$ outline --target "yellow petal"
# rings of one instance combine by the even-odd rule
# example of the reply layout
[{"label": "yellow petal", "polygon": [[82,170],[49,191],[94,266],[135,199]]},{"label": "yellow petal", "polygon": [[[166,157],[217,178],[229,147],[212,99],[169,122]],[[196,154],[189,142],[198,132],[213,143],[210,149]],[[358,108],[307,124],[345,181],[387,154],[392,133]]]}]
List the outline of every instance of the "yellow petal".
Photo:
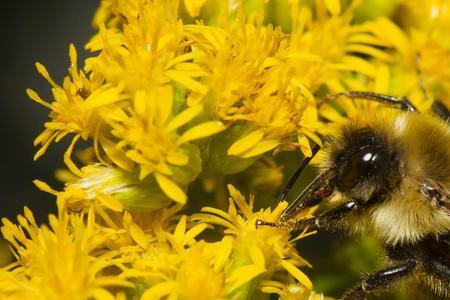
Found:
[{"label": "yellow petal", "polygon": [[323,63],[324,59],[321,57],[315,54],[306,52],[293,51],[292,53],[288,54],[287,58],[295,60],[299,60],[307,62]]},{"label": "yellow petal", "polygon": [[191,77],[201,77],[209,75],[209,74],[205,69],[198,65],[199,64],[194,63],[182,62],[184,63],[180,63],[175,66],[175,69],[182,72],[188,76]]},{"label": "yellow petal", "polygon": [[364,44],[368,44],[376,46],[389,47],[390,45],[391,44],[371,34],[365,33],[361,33],[359,34],[355,34],[351,35],[348,39],[348,42],[353,43]]},{"label": "yellow petal", "polygon": [[203,106],[201,105],[196,105],[187,109],[186,109],[177,115],[168,123],[166,127],[166,131],[170,132],[177,129],[182,126],[184,125],[193,119],[203,110]]},{"label": "yellow petal", "polygon": [[329,12],[334,16],[338,16],[339,15],[341,11],[340,0],[325,0],[325,4]]},{"label": "yellow petal", "polygon": [[358,44],[352,44],[347,46],[346,45],[345,50],[348,52],[352,52],[364,54],[369,55],[380,60],[388,62],[392,62],[392,57],[389,55],[384,51],[371,46]]},{"label": "yellow petal", "polygon": [[301,283],[307,288],[311,290],[312,288],[312,283],[308,277],[294,265],[291,263],[285,260],[281,260],[281,265],[292,275]]},{"label": "yellow petal", "polygon": [[175,39],[175,34],[172,32],[166,32],[165,34],[161,34],[158,36],[157,51],[158,52],[162,51],[164,49],[173,43],[174,37]]},{"label": "yellow petal", "polygon": [[256,145],[256,146],[245,152],[238,156],[245,158],[248,158],[256,156],[262,154],[271,150],[278,146],[281,143],[277,140],[268,140],[260,142]]},{"label": "yellow petal", "polygon": [[140,90],[135,93],[133,101],[133,104],[135,112],[139,115],[143,115],[146,113],[147,105],[147,101],[148,97],[146,92],[145,94],[145,91]]},{"label": "yellow petal", "polygon": [[412,48],[408,38],[403,30],[401,29],[394,23],[386,17],[381,17],[376,20],[374,28],[375,27],[378,35],[387,40],[396,48],[397,48],[402,55],[408,55]]},{"label": "yellow petal", "polygon": [[93,288],[86,291],[88,292],[86,296],[89,299],[94,299],[111,300],[115,300],[115,298],[110,292],[105,289],[101,288]]},{"label": "yellow petal", "polygon": [[117,102],[122,100],[125,99],[125,95],[121,94],[122,90],[120,88],[114,87],[113,88],[105,89],[100,89],[96,90],[91,94],[88,97],[83,103],[83,107],[87,109],[91,109],[99,107]]},{"label": "yellow petal", "polygon": [[228,150],[228,155],[239,155],[255,146],[263,137],[265,133],[261,130],[259,129],[254,131],[242,138],[233,143]]},{"label": "yellow petal", "polygon": [[165,282],[159,283],[146,290],[142,295],[140,299],[143,300],[153,300],[160,299],[172,293],[178,293],[180,287],[178,283],[174,281],[167,281]]},{"label": "yellow petal", "polygon": [[233,245],[233,238],[229,236],[225,236],[221,242],[220,242],[214,263],[214,272],[218,272],[222,270],[231,253]]},{"label": "yellow petal", "polygon": [[187,142],[198,139],[210,136],[217,133],[222,131],[226,128],[224,124],[222,122],[218,121],[210,121],[208,122],[202,123],[190,129],[183,133],[180,139],[181,144],[182,143]]},{"label": "yellow petal", "polygon": [[37,188],[38,187],[41,191],[47,192],[54,195],[58,195],[59,193],[59,192],[50,187],[48,184],[42,181],[38,180],[33,180],[33,182]]},{"label": "yellow petal", "polygon": [[139,175],[139,180],[143,180],[144,178],[155,170],[155,167],[152,165],[147,165],[149,164],[140,166]]},{"label": "yellow petal", "polygon": [[259,248],[255,246],[250,246],[249,249],[249,253],[253,263],[260,266],[265,267],[265,261],[264,256],[260,248]]},{"label": "yellow petal", "polygon": [[359,72],[372,78],[374,77],[376,72],[374,66],[366,60],[362,59],[362,58],[351,55],[347,55],[342,58],[343,65],[338,66],[336,65],[330,65],[333,67],[338,69],[349,70]]},{"label": "yellow petal", "polygon": [[71,143],[68,148],[64,154],[64,162],[71,172],[80,177],[83,177],[83,173],[80,170],[71,159],[71,155],[73,151],[74,146],[79,139],[80,137],[80,135],[76,135],[73,139]]},{"label": "yellow petal", "polygon": [[166,75],[173,80],[179,83],[186,88],[191,90],[202,94],[206,94],[207,90],[207,86],[204,85],[198,81],[188,76],[182,72],[180,71],[172,70],[168,70],[170,71],[166,71]]},{"label": "yellow petal", "polygon": [[171,152],[166,158],[167,162],[168,162],[173,165],[181,166],[186,165],[189,161],[189,157],[186,155],[181,153]]},{"label": "yellow petal", "polygon": [[313,132],[305,128],[302,128],[301,131],[304,135],[316,143],[321,148],[323,148],[323,144],[322,141],[318,135],[317,135]]},{"label": "yellow petal", "polygon": [[173,235],[175,239],[175,240],[182,241],[185,233],[186,231],[186,225],[187,219],[185,215],[183,215],[179,221],[176,227]]},{"label": "yellow petal", "polygon": [[299,135],[298,137],[298,141],[300,148],[302,152],[305,156],[306,157],[310,157],[312,156],[312,152],[311,149],[310,144],[306,136],[304,135]]},{"label": "yellow petal", "polygon": [[137,244],[143,248],[146,249],[149,244],[150,241],[148,237],[147,237],[145,233],[138,225],[133,222],[132,221],[129,225],[128,223],[128,230],[130,235]]},{"label": "yellow petal", "polygon": [[385,65],[382,65],[378,68],[377,73],[375,79],[374,87],[374,91],[380,93],[385,93],[388,91],[390,79],[390,72],[389,68]]},{"label": "yellow petal", "polygon": [[121,287],[134,287],[134,284],[125,280],[125,279],[110,275],[111,276],[102,276],[98,277],[95,279],[96,285],[106,287],[106,286],[110,287],[114,286]]},{"label": "yellow petal", "polygon": [[232,273],[226,280],[233,284],[227,289],[227,294],[229,294],[238,288],[242,285],[248,282],[259,275],[265,272],[265,268],[261,266],[252,264],[253,265],[248,265],[235,269]]},{"label": "yellow petal", "polygon": [[43,141],[47,134],[46,135],[47,132],[52,135],[50,135],[40,149],[38,150],[33,158],[35,161],[45,153],[47,149],[50,145],[56,138],[58,134],[57,132],[48,131],[44,131],[43,133],[38,136],[34,142],[35,146],[36,144],[36,143],[41,137]]},{"label": "yellow petal", "polygon": [[[160,126],[164,126],[166,123],[171,113],[172,113],[174,97],[173,94],[173,89],[171,85],[165,85],[165,86],[158,88],[156,92],[156,95],[153,96],[153,101],[157,101],[158,105],[158,112],[159,112],[157,120],[157,125]],[[159,101],[157,99],[158,96],[163,101]]]},{"label": "yellow petal", "polygon": [[123,206],[121,202],[114,197],[113,196],[101,193],[97,193],[96,195],[98,200],[106,207],[116,212],[122,212],[123,210]]},{"label": "yellow petal", "polygon": [[105,154],[110,158],[112,162],[121,168],[125,170],[130,171],[132,170],[134,164],[133,163],[127,156],[126,152],[116,146],[116,144],[107,138],[103,136],[100,136],[99,140],[103,150],[104,150]]},{"label": "yellow petal", "polygon": [[201,233],[210,225],[204,223],[195,226],[189,230],[188,230],[184,236],[184,244],[187,244],[193,241],[195,241],[194,239]]},{"label": "yellow petal", "polygon": [[60,88],[53,80],[50,76],[47,70],[43,65],[38,62],[36,63],[36,67],[39,73],[55,88]]},{"label": "yellow petal", "polygon": [[343,124],[347,122],[348,122],[348,120],[338,113],[335,108],[328,104],[324,104],[321,108],[319,112],[320,112],[320,114],[328,120],[332,121],[338,124]]},{"label": "yellow petal", "polygon": [[183,190],[171,180],[167,177],[159,173],[155,173],[154,175],[160,187],[165,194],[171,199],[179,203],[184,204],[186,203],[187,197]]},{"label": "yellow petal", "polygon": [[156,171],[167,176],[169,176],[173,175],[172,169],[170,167],[166,162],[162,161],[156,167]]},{"label": "yellow petal", "polygon": [[205,57],[206,54],[202,51],[201,50],[197,50],[195,51],[189,52],[178,56],[170,61],[166,66],[166,69],[169,69],[179,63],[186,61],[194,60]]},{"label": "yellow petal", "polygon": [[272,294],[276,294],[280,296],[283,295],[283,291],[282,289],[270,286],[263,286],[262,285],[261,290],[263,293]]},{"label": "yellow petal", "polygon": [[193,17],[197,17],[199,14],[201,8],[206,1],[207,0],[184,0],[185,5],[187,12],[188,10],[189,15]]},{"label": "yellow petal", "polygon": [[261,67],[263,68],[263,69],[272,67],[280,63],[280,62],[277,58],[273,57],[268,57],[266,58],[265,58],[263,63]]},{"label": "yellow petal", "polygon": [[41,99],[35,91],[31,89],[27,89],[26,92],[29,98],[42,105],[50,109],[54,109],[52,107],[52,105]]},{"label": "yellow petal", "polygon": [[71,67],[77,68],[77,54],[75,46],[71,43],[69,46],[69,56],[71,64]]}]

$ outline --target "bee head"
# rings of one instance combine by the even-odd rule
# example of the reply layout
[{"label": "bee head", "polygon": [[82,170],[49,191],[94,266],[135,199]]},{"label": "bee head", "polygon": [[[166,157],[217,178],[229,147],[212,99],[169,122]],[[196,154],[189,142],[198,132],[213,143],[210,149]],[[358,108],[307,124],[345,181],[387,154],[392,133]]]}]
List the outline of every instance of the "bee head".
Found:
[{"label": "bee head", "polygon": [[387,181],[391,176],[389,173],[392,169],[392,155],[390,155],[387,143],[381,135],[375,133],[372,128],[365,127],[363,128],[346,128],[343,132],[342,137],[336,142],[330,144],[330,168],[334,174],[336,189],[350,198],[356,198],[362,200],[369,200],[373,194],[383,188]]},{"label": "bee head", "polygon": [[323,171],[297,198],[284,212],[281,219],[284,221],[292,219],[293,217],[307,207],[311,207],[318,204],[323,200],[332,196],[336,190],[346,198],[363,201],[365,202],[374,199],[375,194],[389,190],[392,184],[396,185],[399,172],[397,156],[394,151],[389,150],[388,144],[382,133],[377,134],[371,127],[358,127],[353,124],[343,129],[340,137],[332,137],[328,139],[326,150],[327,154],[323,167]]}]

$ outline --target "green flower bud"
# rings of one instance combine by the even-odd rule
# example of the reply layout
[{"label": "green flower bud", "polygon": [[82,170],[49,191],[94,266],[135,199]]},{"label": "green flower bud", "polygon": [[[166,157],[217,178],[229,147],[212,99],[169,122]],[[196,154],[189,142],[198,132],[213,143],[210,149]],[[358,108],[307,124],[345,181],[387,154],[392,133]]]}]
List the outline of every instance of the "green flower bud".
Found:
[{"label": "green flower bud", "polygon": [[[118,168],[97,164],[85,166],[82,170],[84,176],[75,182],[68,183],[65,191],[67,192],[74,189],[78,189],[84,191],[84,200],[93,200],[102,196],[111,196],[117,200],[127,209],[133,211],[149,211],[159,209],[168,205],[172,202],[161,189],[153,176],[147,176],[144,180],[139,180],[138,175],[138,171],[128,172]],[[71,200],[72,204],[77,201]],[[78,202],[81,203],[81,198]]]}]

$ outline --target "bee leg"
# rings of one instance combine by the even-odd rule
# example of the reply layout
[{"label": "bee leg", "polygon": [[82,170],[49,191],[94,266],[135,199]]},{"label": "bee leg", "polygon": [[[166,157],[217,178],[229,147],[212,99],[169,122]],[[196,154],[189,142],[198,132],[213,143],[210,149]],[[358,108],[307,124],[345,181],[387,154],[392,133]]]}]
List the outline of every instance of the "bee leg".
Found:
[{"label": "bee leg", "polygon": [[337,206],[326,211],[319,215],[319,216],[307,219],[301,219],[293,223],[292,229],[296,231],[302,230],[307,227],[311,230],[316,230],[321,227],[326,227],[332,225],[337,221],[341,220],[345,215],[351,212],[360,207],[360,202],[357,200],[353,200]]},{"label": "bee leg", "polygon": [[296,220],[292,219],[284,221],[272,222],[268,222],[261,220],[257,220],[255,224],[256,227],[263,226],[268,226],[287,229],[296,231],[301,230],[307,228],[311,230],[316,230],[321,227],[331,225],[336,221],[340,220],[347,214],[354,210],[358,207],[360,207],[360,202],[357,200],[353,200],[330,209],[324,212],[317,217]]},{"label": "bee leg", "polygon": [[391,106],[400,109],[404,111],[409,111],[416,112],[417,110],[415,106],[411,102],[408,98],[404,97],[400,98],[388,95],[371,92],[363,91],[348,91],[346,92],[342,92],[327,96],[324,101],[319,103],[319,107],[324,102],[328,100],[334,99],[343,96],[352,99],[363,99],[377,102]]},{"label": "bee leg", "polygon": [[414,260],[409,260],[405,262],[405,263],[381,270],[367,276],[361,283],[346,291],[342,297],[341,300],[365,299],[368,294],[377,290],[383,289],[388,287],[395,283],[400,279],[405,277],[411,273],[416,267],[418,263]]},{"label": "bee leg", "polygon": [[439,261],[435,258],[429,257],[423,262],[425,273],[431,275],[434,280],[430,280],[428,283],[432,290],[441,295],[445,295],[446,297],[445,299],[449,298],[450,294],[450,267],[446,264]]}]

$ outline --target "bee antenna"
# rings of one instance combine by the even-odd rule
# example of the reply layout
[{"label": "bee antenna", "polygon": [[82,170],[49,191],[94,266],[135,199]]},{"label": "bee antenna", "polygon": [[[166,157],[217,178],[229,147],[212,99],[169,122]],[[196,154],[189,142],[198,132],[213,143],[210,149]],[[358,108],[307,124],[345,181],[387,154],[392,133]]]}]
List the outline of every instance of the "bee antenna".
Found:
[{"label": "bee antenna", "polygon": [[320,146],[316,144],[312,149],[312,155],[309,157],[305,157],[286,185],[280,194],[279,193],[278,200],[281,201],[286,200],[287,195],[294,184],[298,178],[299,178],[303,171],[312,159],[317,153],[320,149]]}]

